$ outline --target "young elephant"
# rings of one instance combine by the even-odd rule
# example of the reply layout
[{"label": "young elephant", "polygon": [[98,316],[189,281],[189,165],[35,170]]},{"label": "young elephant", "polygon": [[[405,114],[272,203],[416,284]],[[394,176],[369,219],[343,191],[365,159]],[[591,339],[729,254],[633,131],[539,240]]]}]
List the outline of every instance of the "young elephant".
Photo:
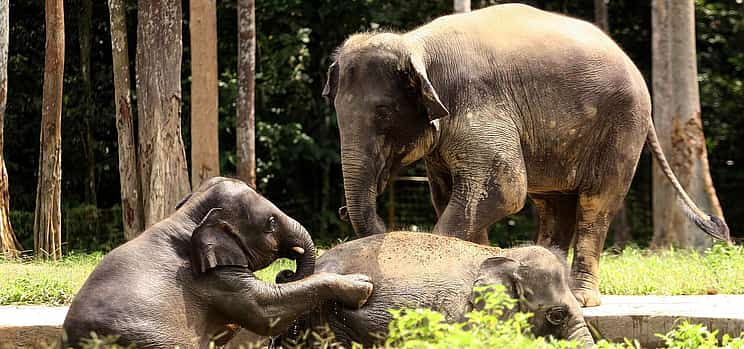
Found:
[{"label": "young elephant", "polygon": [[375,288],[365,307],[358,309],[350,309],[331,302],[327,302],[299,320],[288,338],[309,329],[327,324],[345,348],[352,341],[370,346],[380,341],[379,337],[387,332],[391,316],[387,309],[412,308],[429,308],[443,313],[449,321],[463,321],[465,313],[473,309],[473,287],[494,284],[503,284],[512,297],[519,299],[519,309],[535,313],[531,320],[535,335],[572,339],[591,345],[593,340],[584,321],[579,304],[571,292],[568,281],[569,273],[564,256],[558,256],[546,248],[535,246],[511,249],[501,249],[472,243],[455,238],[422,233],[393,232],[368,237],[341,244],[327,251],[318,259],[317,270],[322,272],[347,273],[363,273],[370,277]]},{"label": "young elephant", "polygon": [[[133,344],[138,348],[207,348],[212,337],[218,334],[231,336],[236,323],[260,335],[274,335],[282,332],[298,317],[324,301],[333,300],[352,308],[359,308],[370,295],[373,286],[364,275],[312,274],[315,262],[315,250],[310,235],[303,227],[241,181],[214,177],[182,201],[175,213],[148,229],[135,239],[111,251],[94,270],[73,301],[63,325],[66,344],[76,347],[93,331],[99,335],[120,335],[119,344]],[[297,273],[283,272],[289,282],[281,285],[266,284],[255,277],[253,271],[264,268],[280,257],[297,259]]]}]

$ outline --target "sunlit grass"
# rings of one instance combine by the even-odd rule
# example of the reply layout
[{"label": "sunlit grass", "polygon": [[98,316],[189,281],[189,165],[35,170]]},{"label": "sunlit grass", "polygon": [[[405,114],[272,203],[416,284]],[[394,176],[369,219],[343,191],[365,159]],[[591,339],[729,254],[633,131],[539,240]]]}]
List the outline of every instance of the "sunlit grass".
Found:
[{"label": "sunlit grass", "polygon": [[[650,251],[634,248],[627,248],[620,254],[604,253],[601,263],[601,292],[606,295],[688,295],[711,294],[744,294],[744,246],[728,247],[718,245],[702,254],[683,250]],[[99,253],[66,256],[62,261],[54,262],[31,261],[13,262],[0,260],[0,305],[19,304],[64,305],[70,302],[89,274],[103,256]],[[276,274],[283,269],[294,269],[295,261],[280,259],[265,269],[255,272],[258,277],[268,282],[273,282]]]},{"label": "sunlit grass", "polygon": [[[104,256],[100,253],[80,254],[66,256],[60,261],[53,262],[32,260],[16,261],[11,262],[0,259],[0,305],[28,305],[33,304],[54,306],[68,304],[83,285],[88,276]],[[263,280],[273,282],[275,275],[283,269],[294,269],[294,262],[286,259],[281,259],[264,269],[257,272],[257,276]]]},{"label": "sunlit grass", "polygon": [[744,294],[744,246],[728,247],[717,245],[702,253],[684,250],[668,250],[652,252],[635,248],[626,248],[621,254],[615,255],[606,252],[601,259],[600,268],[601,281],[600,289],[603,294],[626,295],[689,295],[712,294]]},{"label": "sunlit grass", "polygon": [[90,273],[103,256],[100,252],[90,254],[80,254],[67,256],[60,261],[52,262],[47,261],[27,260],[19,262],[11,262],[0,259],[0,305],[17,304],[33,304],[56,305],[68,304],[80,288]]}]

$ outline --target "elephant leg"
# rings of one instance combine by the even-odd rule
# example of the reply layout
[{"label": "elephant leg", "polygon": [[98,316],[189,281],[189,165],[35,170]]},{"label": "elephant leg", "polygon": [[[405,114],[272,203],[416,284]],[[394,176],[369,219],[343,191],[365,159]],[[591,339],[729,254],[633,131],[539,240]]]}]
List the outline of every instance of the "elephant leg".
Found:
[{"label": "elephant leg", "polygon": [[[441,164],[433,161],[427,160],[427,175],[429,179],[429,184],[432,202],[438,218],[441,217],[449,202],[452,194],[452,176],[449,170],[448,170]],[[487,228],[476,232],[471,240],[472,241],[479,244],[489,244]]]},{"label": "elephant leg", "polygon": [[573,290],[574,295],[582,306],[590,307],[600,305],[599,280],[599,260],[612,216],[611,208],[618,200],[610,200],[605,197],[581,194],[578,199],[575,248],[572,266],[572,275],[574,279]]},{"label": "elephant leg", "polygon": [[558,247],[565,253],[567,253],[573,239],[576,225],[576,217],[577,197],[574,195],[550,195],[530,194],[530,197],[537,210],[538,218],[538,232],[536,238],[536,244],[546,247]]},{"label": "elephant leg", "polygon": [[431,199],[437,215],[437,217],[441,217],[450,200],[452,192],[452,176],[450,172],[440,161],[431,159],[426,159],[427,172],[427,176],[429,180],[429,184]]},{"label": "elephant leg", "polygon": [[509,161],[499,161],[486,170],[470,170],[453,176],[453,192],[450,200],[433,230],[435,234],[447,235],[482,244],[488,244],[487,229],[490,225],[506,216],[517,212],[523,207],[526,196],[526,174],[524,170],[524,165],[521,156],[513,158]]}]

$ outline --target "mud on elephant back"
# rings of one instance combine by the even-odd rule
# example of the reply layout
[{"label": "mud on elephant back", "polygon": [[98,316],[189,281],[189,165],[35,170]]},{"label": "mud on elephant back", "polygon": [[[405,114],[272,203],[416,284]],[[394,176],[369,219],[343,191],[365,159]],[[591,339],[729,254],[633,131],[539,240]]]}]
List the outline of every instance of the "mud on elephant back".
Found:
[{"label": "mud on elephant back", "polygon": [[517,4],[507,4],[442,17],[406,33],[375,32],[352,35],[340,46],[331,65],[323,94],[335,107],[339,127],[344,184],[348,216],[357,234],[363,236],[385,232],[385,225],[376,212],[376,197],[400,168],[422,158],[426,163],[431,195],[438,220],[432,232],[485,244],[489,225],[521,209],[528,195],[537,207],[539,219],[537,243],[544,246],[557,246],[566,253],[574,241],[573,277],[577,280],[572,292],[583,306],[599,305],[599,258],[612,217],[620,206],[630,186],[644,143],[648,144],[657,161],[677,191],[684,209],[698,226],[714,238],[729,240],[728,228],[721,219],[704,214],[687,195],[672,172],[662,152],[652,122],[650,96],[641,73],[620,47],[591,23]]}]

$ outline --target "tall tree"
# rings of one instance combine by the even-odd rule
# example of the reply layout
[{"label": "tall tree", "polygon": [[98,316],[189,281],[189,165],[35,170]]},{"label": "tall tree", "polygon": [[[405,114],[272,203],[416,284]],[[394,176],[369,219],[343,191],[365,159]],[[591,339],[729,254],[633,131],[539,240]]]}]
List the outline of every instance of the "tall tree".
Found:
[{"label": "tall tree", "polygon": [[91,31],[92,9],[92,0],[81,0],[79,18],[78,17],[79,33],[80,61],[82,88],[82,104],[78,107],[82,110],[81,135],[84,155],[86,162],[86,172],[84,196],[86,203],[97,206],[96,183],[96,163],[94,150],[95,148],[95,141],[91,124],[94,104],[92,100],[91,83]]},{"label": "tall tree", "polygon": [[[723,214],[710,177],[705,140],[701,123],[695,47],[694,0],[654,0],[652,4],[652,52],[654,121],[660,143],[665,153],[671,155],[671,165],[680,182],[694,201],[700,204],[700,208],[723,219]],[[684,214],[676,205],[675,192],[658,165],[653,163],[653,212],[654,234],[652,245],[659,248],[672,245],[701,248],[709,246],[711,241],[704,233],[687,220]]]},{"label": "tall tree", "polygon": [[470,12],[471,10],[471,1],[469,0],[454,0],[454,13]]},{"label": "tall tree", "polygon": [[7,70],[9,39],[9,0],[0,0],[0,256],[7,258],[14,258],[18,256],[19,252],[22,248],[15,235],[10,222],[9,215],[9,183],[7,172],[5,165],[3,145],[4,145],[4,120],[7,98]]},{"label": "tall tree", "polygon": [[237,158],[237,177],[256,188],[255,139],[255,110],[254,106],[255,68],[255,0],[238,0],[238,84],[236,128],[237,140],[236,152]]},{"label": "tall tree", "polygon": [[61,209],[60,205],[61,195],[61,117],[63,84],[65,39],[64,34],[64,17],[63,0],[45,0],[45,23],[46,39],[43,90],[42,122],[40,134],[40,156],[34,220],[34,252],[37,257],[48,259],[61,259]]},{"label": "tall tree", "polygon": [[190,43],[192,80],[191,85],[191,140],[193,145],[199,145],[191,147],[192,171],[191,178],[193,187],[197,187],[206,179],[219,175],[218,116],[217,56],[217,37],[216,0],[190,0],[189,5],[189,15]]},{"label": "tall tree", "polygon": [[118,138],[118,151],[122,215],[125,239],[131,240],[144,230],[144,216],[137,162],[137,151],[134,139],[134,121],[132,115],[130,93],[128,44],[126,26],[126,17],[124,5],[124,0],[109,0],[109,6],[111,33],[116,112],[116,123]]},{"label": "tall tree", "polygon": [[173,211],[175,206],[190,190],[189,179],[184,147],[181,135],[181,102],[182,12],[180,0],[163,0],[161,1],[138,1],[136,62],[136,75],[139,142],[139,162],[145,222],[146,228],[161,220]]}]

